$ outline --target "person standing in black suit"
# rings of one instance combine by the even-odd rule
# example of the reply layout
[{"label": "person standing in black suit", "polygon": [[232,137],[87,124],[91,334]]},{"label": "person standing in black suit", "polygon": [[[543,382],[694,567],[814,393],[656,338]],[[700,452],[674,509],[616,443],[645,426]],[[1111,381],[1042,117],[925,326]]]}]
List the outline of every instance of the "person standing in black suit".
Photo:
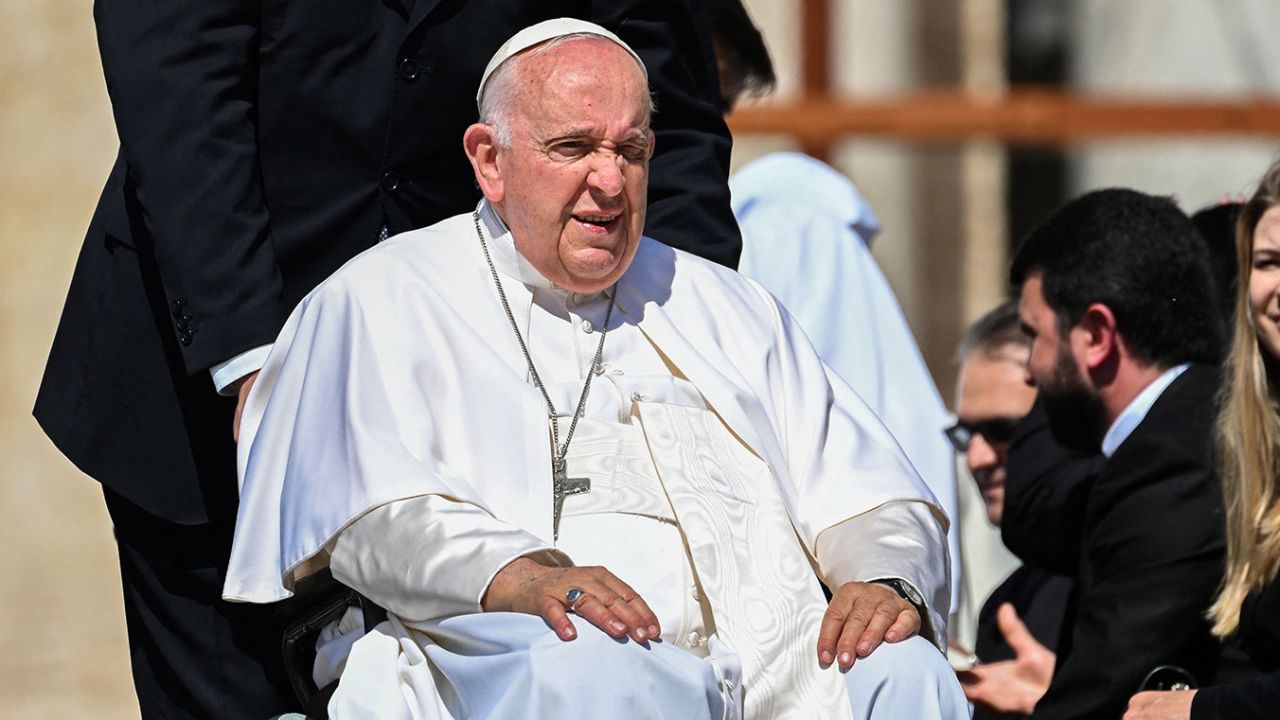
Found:
[{"label": "person standing in black suit", "polygon": [[1227,564],[1225,576],[1211,612],[1214,634],[1224,639],[1237,638],[1257,669],[1269,675],[1186,692],[1145,692],[1132,697],[1125,720],[1270,720],[1280,709],[1280,522],[1280,480],[1277,476],[1277,449],[1280,445],[1280,418],[1274,400],[1280,387],[1277,365],[1280,355],[1280,165],[1277,161],[1264,176],[1252,198],[1239,209],[1236,239],[1240,283],[1234,294],[1234,320],[1217,431],[1226,512]]},{"label": "person standing in black suit", "polygon": [[[1037,386],[1054,436],[1069,447],[1101,450],[1108,460],[1089,486],[1084,506],[1078,569],[1052,675],[1025,662],[1026,657],[976,668],[983,682],[982,702],[1003,711],[1025,712],[1037,720],[1068,718],[1120,718],[1127,701],[1153,667],[1180,665],[1201,682],[1213,679],[1219,649],[1204,618],[1223,568],[1222,500],[1210,453],[1221,324],[1204,244],[1190,221],[1171,200],[1114,188],[1087,194],[1059,210],[1029,236],[1014,258],[1010,278],[1021,290],[1019,314],[1033,344],[1026,374]],[[1009,688],[1037,686],[1045,692],[1020,694],[1012,703]]]},{"label": "person standing in black suit", "polygon": [[516,30],[544,19],[574,15],[611,29],[636,49],[648,67],[657,102],[647,235],[727,265],[735,265],[740,247],[726,185],[730,139],[719,108],[718,81],[704,6],[695,0],[396,0],[316,4],[263,0],[215,0],[193,4],[101,0],[93,6],[103,64],[121,146],[87,233],[36,402],[35,415],[45,432],[76,466],[102,483],[118,541],[135,685],[144,717],[261,718],[295,707],[280,662],[280,626],[272,609],[228,605],[220,599],[237,502],[231,395],[243,397],[287,313],[314,286],[347,260],[384,238],[473,208],[480,197],[458,138],[476,117],[473,93],[489,56]]}]

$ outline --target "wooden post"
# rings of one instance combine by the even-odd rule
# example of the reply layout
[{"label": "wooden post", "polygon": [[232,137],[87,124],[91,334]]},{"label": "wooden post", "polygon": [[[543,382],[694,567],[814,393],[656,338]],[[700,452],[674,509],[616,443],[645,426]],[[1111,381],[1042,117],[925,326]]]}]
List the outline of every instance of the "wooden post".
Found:
[{"label": "wooden post", "polygon": [[[801,37],[803,98],[826,101],[831,98],[830,39],[831,23],[829,0],[802,0],[802,33]],[[837,138],[830,135],[810,135],[799,139],[803,152],[826,162],[830,162],[832,147]]]}]

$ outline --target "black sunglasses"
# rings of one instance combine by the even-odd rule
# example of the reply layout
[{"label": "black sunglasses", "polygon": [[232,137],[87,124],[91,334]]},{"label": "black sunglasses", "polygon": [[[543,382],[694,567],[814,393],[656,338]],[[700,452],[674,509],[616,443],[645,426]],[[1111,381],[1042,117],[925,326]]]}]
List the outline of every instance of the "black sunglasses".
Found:
[{"label": "black sunglasses", "polygon": [[945,434],[957,453],[966,453],[975,435],[982,435],[987,442],[993,445],[1007,445],[1012,439],[1019,425],[1020,419],[1008,418],[995,418],[971,423],[960,421],[944,430]]}]

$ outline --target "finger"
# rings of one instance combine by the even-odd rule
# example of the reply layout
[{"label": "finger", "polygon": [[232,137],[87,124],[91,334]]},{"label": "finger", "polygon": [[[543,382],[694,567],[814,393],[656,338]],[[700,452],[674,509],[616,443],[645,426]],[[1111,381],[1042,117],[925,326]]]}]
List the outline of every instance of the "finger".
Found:
[{"label": "finger", "polygon": [[856,655],[857,645],[874,618],[876,609],[879,604],[872,597],[860,596],[854,600],[852,609],[848,614],[836,645],[836,654],[837,662],[841,670],[847,671],[854,663]]},{"label": "finger", "polygon": [[985,704],[988,699],[988,689],[990,685],[987,678],[980,668],[957,674],[964,694],[969,701],[980,704]]},{"label": "finger", "polygon": [[564,605],[555,598],[547,596],[540,605],[540,615],[561,639],[567,641],[575,639],[577,635],[576,629],[568,616]]},{"label": "finger", "polygon": [[900,608],[883,602],[873,610],[867,626],[856,642],[855,651],[858,657],[866,657],[885,640],[886,631],[895,624]]},{"label": "finger", "polygon": [[[573,609],[576,614],[584,618],[611,636],[617,638],[626,637],[630,628],[624,622],[589,589],[586,594],[575,604]],[[601,588],[596,588],[594,592],[600,592]]]},{"label": "finger", "polygon": [[835,660],[836,644],[845,625],[846,620],[852,601],[845,593],[837,592],[833,597],[821,621],[817,649],[820,666],[824,668],[830,666]]},{"label": "finger", "polygon": [[615,593],[617,600],[611,603],[608,598],[602,598],[607,606],[629,625],[629,633],[638,643],[659,637],[661,630],[658,618],[642,597],[626,583],[609,572],[603,582]]},{"label": "finger", "polygon": [[1024,623],[1020,619],[1011,603],[1006,602],[1001,605],[997,612],[997,621],[999,629],[1009,645],[1018,656],[1044,647],[1031,634]]},{"label": "finger", "polygon": [[891,643],[900,642],[917,634],[922,626],[922,620],[917,610],[913,607],[908,607],[901,610],[892,626],[885,633],[885,641]]},{"label": "finger", "polygon": [[638,612],[632,606],[627,597],[607,589],[599,591],[596,597],[624,626],[624,632],[638,642],[646,642],[649,636],[647,627],[648,623],[643,620]]}]

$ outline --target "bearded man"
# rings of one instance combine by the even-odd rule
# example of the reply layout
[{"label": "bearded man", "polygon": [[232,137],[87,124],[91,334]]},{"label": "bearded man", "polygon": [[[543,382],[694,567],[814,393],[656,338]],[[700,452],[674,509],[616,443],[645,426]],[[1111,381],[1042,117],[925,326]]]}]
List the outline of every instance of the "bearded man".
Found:
[{"label": "bearded man", "polygon": [[[559,19],[524,29],[505,44],[489,64],[477,95],[481,119],[462,138],[485,198],[475,211],[392,239],[349,263],[304,300],[286,325],[246,405],[241,446],[242,503],[225,593],[228,599],[263,603],[287,597],[298,579],[327,564],[336,578],[386,609],[389,618],[366,633],[354,610],[324,630],[315,671],[318,684],[339,681],[327,708],[331,717],[753,717],[968,717],[964,700],[939,650],[947,609],[946,519],[888,432],[858,398],[823,365],[786,312],[755,283],[643,236],[652,112],[644,65],[622,41],[594,24]],[[828,605],[819,582],[835,590]]]},{"label": "bearded man", "polygon": [[1171,200],[1121,188],[1088,193],[1063,207],[1029,236],[1012,261],[1011,281],[1021,288],[1019,315],[1032,344],[1025,374],[1036,386],[1054,436],[1065,445],[1084,452],[1101,451],[1107,460],[1087,489],[1078,569],[1056,657],[1019,628],[1005,633],[1018,658],[975,668],[965,690],[973,701],[1001,711],[1027,713],[1037,720],[1076,718],[1120,718],[1131,695],[1158,666],[1177,666],[1202,684],[1212,680],[1219,652],[1205,617],[1223,570],[1224,550],[1221,501],[1210,449],[1221,325],[1205,247],[1193,224]]}]

